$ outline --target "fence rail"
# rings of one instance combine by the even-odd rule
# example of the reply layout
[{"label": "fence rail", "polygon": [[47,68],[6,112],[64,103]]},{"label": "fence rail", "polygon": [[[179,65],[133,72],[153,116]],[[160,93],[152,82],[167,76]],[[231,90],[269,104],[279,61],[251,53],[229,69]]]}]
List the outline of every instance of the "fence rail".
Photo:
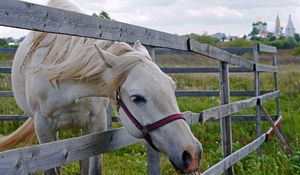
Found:
[{"label": "fence rail", "polygon": [[[201,122],[215,120],[221,120],[222,135],[223,149],[224,159],[202,174],[220,174],[224,172],[229,175],[233,173],[231,170],[231,166],[255,150],[272,134],[273,130],[271,129],[265,134],[260,135],[260,121],[266,117],[260,115],[259,109],[255,116],[231,116],[234,113],[248,108],[257,107],[257,110],[264,102],[276,98],[276,115],[274,116],[277,120],[276,124],[280,126],[281,118],[279,108],[278,69],[276,57],[277,49],[273,47],[259,44],[251,48],[218,48],[205,44],[199,43],[192,38],[184,37],[115,21],[107,20],[73,12],[43,6],[21,1],[12,0],[8,1],[4,0],[0,0],[0,26],[5,26],[37,31],[92,38],[133,43],[138,39],[145,45],[151,46],[153,48],[160,48],[157,53],[166,54],[176,53],[193,54],[200,54],[206,57],[214,59],[220,62],[220,67],[172,68],[161,68],[166,73],[220,73],[220,91],[176,91],[177,96],[220,96],[223,105],[217,107],[205,110],[199,113],[187,112],[183,113],[186,119],[187,123],[191,124]],[[130,135],[122,128],[70,139],[2,152],[0,154],[0,174],[23,174],[36,172],[51,168],[56,167],[68,162],[80,160],[136,143],[140,141]],[[245,121],[253,119],[255,117],[257,126],[257,139],[235,152],[231,154],[231,120],[238,120]],[[229,91],[229,73],[254,73],[255,77],[254,81],[255,85],[254,91]],[[270,91],[262,92],[259,87],[259,73],[269,72],[274,74],[274,79],[275,91]],[[273,55],[273,65],[267,65],[259,63],[259,52],[269,53]],[[6,115],[1,115],[0,120],[4,121],[8,119],[15,120],[24,120],[28,116]],[[149,174],[159,174],[159,164],[156,162],[149,162]],[[251,96],[252,98],[236,102],[230,103],[230,96]],[[152,160],[159,161],[158,154],[148,149],[148,160]],[[0,53],[9,54],[14,54],[16,49],[0,49]],[[245,53],[253,53],[253,61],[246,59],[240,56]],[[14,93],[7,91],[1,91],[0,96],[5,97],[11,97]],[[11,68],[0,68],[0,73],[11,73]],[[119,121],[119,118],[113,116],[112,121]],[[228,63],[234,65],[234,67],[228,67]],[[167,50],[162,50],[161,48],[168,48]],[[152,48],[151,53],[155,53]]]},{"label": "fence rail", "polygon": [[211,119],[219,119],[223,117],[228,116],[234,113],[239,112],[248,108],[254,107],[258,104],[261,105],[267,101],[268,100],[274,99],[278,97],[279,97],[279,92],[281,91],[274,91],[276,92],[271,92],[258,97],[254,97],[249,99],[235,102],[223,105],[205,110],[200,113],[202,121],[203,122],[204,122]]},{"label": "fence rail", "polygon": [[0,154],[0,174],[12,175],[19,174],[33,173],[56,167],[66,163],[86,159],[86,158],[110,151],[118,149],[126,146],[134,144],[140,141],[129,134],[127,132],[124,128],[120,128],[100,133],[97,133],[70,139],[62,140],[45,144],[42,144],[14,150],[2,152]]},{"label": "fence rail", "polygon": [[[209,91],[205,90],[203,91],[176,91],[175,94],[178,97],[218,97],[220,96],[220,92],[218,91]],[[243,97],[249,96],[251,97],[255,96],[255,91],[231,91],[230,94],[230,96],[239,96],[237,97],[245,96]],[[14,95],[12,91],[0,91],[0,97],[13,97]],[[261,91],[262,94],[268,93],[272,91]]]},{"label": "fence rail", "polygon": [[[0,174],[5,174],[9,175],[20,174],[33,173],[59,166],[66,163],[80,160],[114,150],[140,142],[141,140],[137,139],[132,136],[123,128],[116,129],[107,131],[88,135],[69,139],[62,140],[44,144],[2,152],[0,152]],[[267,134],[263,134],[262,136],[252,142],[224,159],[203,173],[206,175],[213,174],[211,175],[220,174],[230,166],[240,160],[253,151],[266,140]],[[197,114],[190,112],[186,112],[184,113],[187,123],[192,124],[197,123],[199,119]]]},{"label": "fence rail", "polygon": [[248,155],[254,151],[265,142],[266,138],[266,134],[263,134],[263,135],[253,141],[237,151],[233,153],[229,156],[225,158],[216,164],[211,167],[203,173],[201,174],[204,175],[211,175],[222,174],[227,169],[233,165],[237,162],[244,158]]}]

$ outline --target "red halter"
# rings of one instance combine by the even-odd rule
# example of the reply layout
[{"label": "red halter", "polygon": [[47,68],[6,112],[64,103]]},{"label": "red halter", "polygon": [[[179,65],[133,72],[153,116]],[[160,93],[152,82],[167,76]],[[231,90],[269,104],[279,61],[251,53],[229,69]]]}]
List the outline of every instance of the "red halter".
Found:
[{"label": "red halter", "polygon": [[117,105],[121,107],[127,115],[132,122],[143,134],[143,136],[147,143],[153,148],[157,151],[159,151],[153,143],[149,134],[149,132],[150,132],[159,128],[167,124],[176,120],[181,119],[185,120],[182,114],[174,114],[166,117],[162,119],[151,124],[150,124],[143,126],[130,112],[126,106],[120,98],[118,94],[117,97]]}]

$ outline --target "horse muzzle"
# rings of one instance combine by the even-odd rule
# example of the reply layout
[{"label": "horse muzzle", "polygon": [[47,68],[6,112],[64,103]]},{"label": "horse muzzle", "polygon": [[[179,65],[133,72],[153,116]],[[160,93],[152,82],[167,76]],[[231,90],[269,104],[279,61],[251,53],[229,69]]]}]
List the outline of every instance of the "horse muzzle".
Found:
[{"label": "horse muzzle", "polygon": [[201,144],[197,141],[197,143],[192,145],[188,145],[184,151],[182,153],[180,157],[179,155],[177,160],[173,158],[173,160],[171,157],[170,161],[178,173],[192,173],[197,172],[199,171],[200,161],[202,157],[202,148]]}]

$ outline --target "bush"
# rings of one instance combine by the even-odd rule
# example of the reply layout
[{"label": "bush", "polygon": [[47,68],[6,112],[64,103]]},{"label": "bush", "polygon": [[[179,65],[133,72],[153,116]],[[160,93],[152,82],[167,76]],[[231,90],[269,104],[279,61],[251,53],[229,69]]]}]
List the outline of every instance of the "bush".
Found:
[{"label": "bush", "polygon": [[297,47],[292,50],[292,54],[295,56],[296,56],[300,55],[300,46]]},{"label": "bush", "polygon": [[243,39],[234,39],[234,40],[227,42],[226,41],[223,45],[223,47],[252,47],[252,46],[254,43],[255,42]]},{"label": "bush", "polygon": [[220,41],[218,39],[211,37],[207,35],[196,35],[192,37],[194,38],[194,39],[201,43],[204,43],[209,44],[214,46],[218,46],[218,44]]}]

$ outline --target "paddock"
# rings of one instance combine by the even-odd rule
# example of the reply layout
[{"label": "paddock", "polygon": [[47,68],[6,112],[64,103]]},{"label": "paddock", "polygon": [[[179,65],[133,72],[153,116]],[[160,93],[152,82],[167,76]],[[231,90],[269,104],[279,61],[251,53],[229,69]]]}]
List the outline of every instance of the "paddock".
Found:
[{"label": "paddock", "polygon": [[[258,44],[250,48],[217,48],[207,44],[200,43],[192,38],[185,37],[114,21],[107,20],[85,15],[20,1],[6,1],[0,0],[0,25],[10,27],[53,33],[132,43],[138,40],[149,48],[149,52],[154,59],[156,54],[174,53],[179,54],[199,54],[219,62],[219,67],[208,67],[176,68],[168,67],[160,68],[166,73],[186,73],[201,74],[210,73],[219,74],[220,91],[177,91],[176,96],[191,96],[195,97],[212,96],[220,96],[221,104],[216,107],[196,112],[185,111],[183,113],[188,124],[201,123],[220,120],[222,135],[223,159],[201,174],[207,175],[224,174],[233,174],[232,166],[237,162],[256,150],[260,153],[260,146],[275,134],[281,136],[276,126],[281,124],[282,118],[280,113],[278,81],[277,49],[270,46]],[[6,151],[0,153],[0,174],[26,174],[38,172],[59,166],[63,164],[81,160],[137,143],[141,141],[129,135],[123,127],[99,133],[27,147]],[[232,138],[231,121],[248,121],[250,120],[256,121],[256,139],[236,152],[232,152]],[[231,91],[229,87],[229,74],[242,74],[244,73],[253,73],[254,77],[253,81],[255,86],[252,91]],[[160,174],[160,161],[159,153],[147,146],[148,164],[148,174]],[[260,77],[261,73],[269,73],[274,75],[274,89],[267,91],[260,91]],[[269,100],[276,100],[276,114],[269,115],[262,106]],[[1,115],[0,120],[25,120],[28,116],[8,115]],[[272,58],[272,64],[261,64],[260,59],[260,53],[270,54]],[[272,126],[268,132],[262,134],[261,127],[262,120],[268,120]],[[256,108],[256,115],[233,115],[249,108]],[[248,99],[230,103],[231,96],[249,97]],[[1,91],[0,96],[9,98],[13,97],[13,93],[8,91]],[[0,49],[0,53],[15,54],[16,49]],[[11,74],[11,67],[0,68],[0,73]],[[251,53],[253,59],[249,60],[239,55],[247,52]],[[119,118],[110,115],[109,126],[114,121],[118,122]],[[286,144],[283,138],[280,138],[284,144]],[[288,145],[284,146],[289,152]],[[276,119],[274,123],[271,118]]]}]

